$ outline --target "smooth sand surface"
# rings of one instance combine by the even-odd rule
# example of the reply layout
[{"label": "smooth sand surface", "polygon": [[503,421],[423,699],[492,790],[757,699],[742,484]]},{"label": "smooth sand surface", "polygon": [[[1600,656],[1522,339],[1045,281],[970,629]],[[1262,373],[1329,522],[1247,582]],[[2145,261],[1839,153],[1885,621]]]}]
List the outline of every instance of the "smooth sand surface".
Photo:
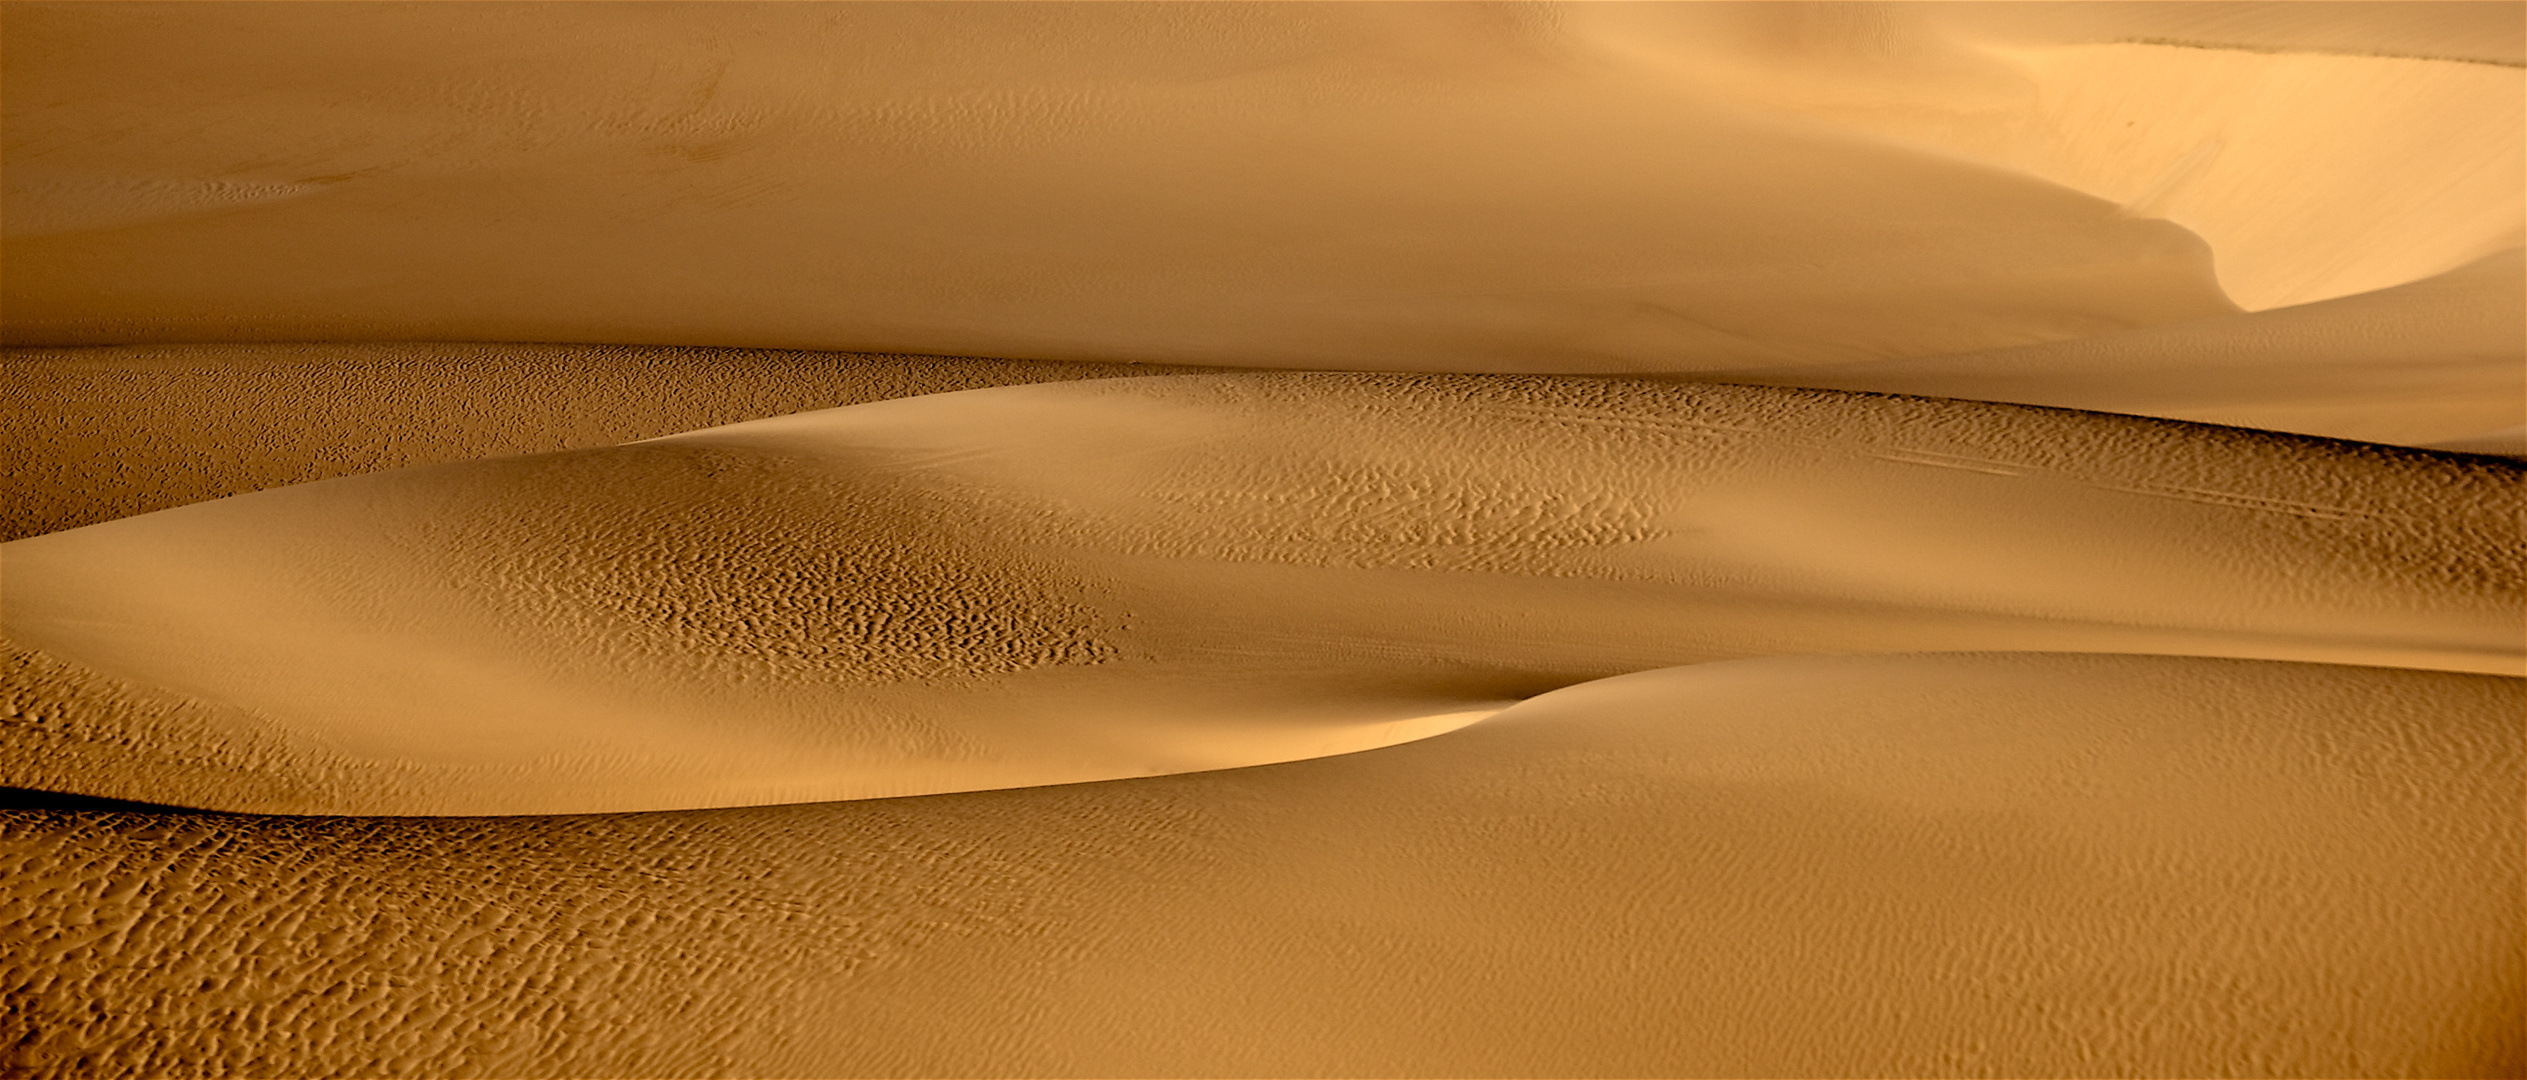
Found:
[{"label": "smooth sand surface", "polygon": [[[2527,12],[2503,3],[1259,5],[56,5],[13,7],[0,72],[0,229],[9,241],[0,338],[19,345],[378,340],[629,343],[1368,370],[1666,373],[2062,405],[2492,453],[2527,453],[2513,251],[2527,238]],[[99,521],[34,494],[9,536]],[[366,470],[410,462],[348,445]],[[343,470],[291,462],[294,480]],[[389,425],[353,441],[409,439]]]},{"label": "smooth sand surface", "polygon": [[[6,90],[7,341],[18,344],[375,339],[633,342],[1397,370],[1676,371],[1919,357],[2023,345],[2341,296],[2418,280],[2518,243],[2526,174],[2519,13],[2510,5],[2347,7],[2335,16],[2169,11],[2018,17],[1936,5],[702,5],[26,5],[11,10]],[[2343,55],[2344,41],[2392,42],[2387,55]]]},{"label": "smooth sand surface", "polygon": [[1017,361],[987,358],[694,348],[464,343],[304,343],[8,349],[0,352],[0,389],[11,405],[0,413],[0,540],[16,539],[261,489],[422,464],[605,446],[716,425],[866,401],[1007,384],[1201,370],[1143,365]]},{"label": "smooth sand surface", "polygon": [[510,4],[289,9],[253,5],[27,5],[12,11],[6,104],[9,340],[21,343],[388,338],[677,343],[1438,370],[1664,370],[1935,355],[2345,296],[2422,278],[2515,243],[2522,216],[2521,14],[2510,5],[2132,5],[1985,12],[2001,5],[892,5],[555,8]]},{"label": "smooth sand surface", "polygon": [[[2527,660],[2519,561],[2520,464],[2026,407],[1759,388],[1572,379],[1252,374],[1051,383],[924,396],[769,419],[606,449],[410,469],[272,490],[7,544],[7,636],[93,678],[20,711],[69,713],[99,695],[148,720],[147,735],[83,736],[9,766],[13,785],[229,810],[342,813],[538,813],[642,810],[929,793],[1228,767],[1353,750],[1433,734],[1538,691],[1630,670],[1753,655],[1864,650],[2035,648],[2370,663],[2516,674]],[[227,759],[256,745],[249,785]]]},{"label": "smooth sand surface", "polygon": [[1861,132],[2055,183],[2115,202],[2125,216],[2169,220],[2202,237],[2216,254],[2218,280],[2228,296],[2248,311],[2313,302],[2415,281],[2516,244],[2527,208],[2518,195],[2527,184],[2526,12],[2511,4],[1961,4],[1947,5],[1606,5],[1632,55],[1686,84],[1846,132]]},{"label": "smooth sand surface", "polygon": [[2514,678],[2322,665],[2152,657],[1952,654],[1764,659],[1649,672],[1549,694],[1466,729],[1407,745],[1306,762],[1110,783],[804,806],[562,818],[370,819],[5,812],[9,1000],[34,1036],[0,1053],[42,1075],[1035,1076],[2512,1076],[2527,1062],[2519,1033],[2527,696]]},{"label": "smooth sand surface", "polygon": [[2527,420],[2527,262],[2513,249],[2447,273],[2394,288],[2311,304],[2153,327],[2056,343],[1945,357],[1712,373],[1699,376],[1733,381],[2009,401],[2146,415],[2388,443],[2443,446],[2494,453],[2527,454],[2527,444],[2515,433]]}]

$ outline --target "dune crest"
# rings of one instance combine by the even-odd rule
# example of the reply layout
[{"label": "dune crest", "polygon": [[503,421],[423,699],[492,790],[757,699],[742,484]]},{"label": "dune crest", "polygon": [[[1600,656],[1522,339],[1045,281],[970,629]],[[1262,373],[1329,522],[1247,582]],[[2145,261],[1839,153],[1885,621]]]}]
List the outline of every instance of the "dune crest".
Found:
[{"label": "dune crest", "polygon": [[0,350],[0,383],[19,408],[0,412],[0,540],[21,538],[271,487],[424,464],[605,446],[734,422],[882,399],[999,385],[1205,370],[1120,363],[1071,363],[970,357],[637,346],[419,342],[167,345]]},{"label": "dune crest", "polygon": [[1701,373],[1694,378],[2005,401],[2136,414],[2402,445],[2456,446],[2527,424],[2527,251],[2512,248],[2438,276],[2388,289],[2313,304],[2157,326],[2060,342],[1953,356]]},{"label": "dune crest", "polygon": [[2517,194],[2527,177],[2527,65],[2517,56],[2527,23],[2515,5],[2101,4],[2071,6],[1966,4],[1713,4],[1584,6],[1573,10],[1573,35],[1698,95],[1736,101],[1845,132],[1863,132],[2059,184],[2115,203],[2126,216],[2169,220],[2202,237],[2215,254],[2222,291],[2249,312],[2310,303],[2425,279],[2518,243],[2527,218]]},{"label": "dune crest", "polygon": [[55,661],[260,718],[306,755],[277,767],[326,779],[295,801],[228,789],[214,772],[170,778],[91,757],[75,793],[220,808],[345,813],[525,813],[652,809],[914,794],[1212,769],[1359,750],[1441,732],[1546,689],[1642,668],[1775,653],[2010,648],[2198,654],[2511,672],[2521,668],[2517,463],[2022,407],[1747,387],[1576,379],[1240,374],[1041,384],[907,398],[752,422],[611,448],[427,467],[276,489],[8,544],[6,634]]}]

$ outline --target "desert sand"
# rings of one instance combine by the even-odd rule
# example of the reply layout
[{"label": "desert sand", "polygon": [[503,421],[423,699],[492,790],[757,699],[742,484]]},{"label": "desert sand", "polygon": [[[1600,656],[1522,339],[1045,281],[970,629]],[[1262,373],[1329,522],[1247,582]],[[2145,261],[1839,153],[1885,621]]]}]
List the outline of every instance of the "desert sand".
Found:
[{"label": "desert sand", "polygon": [[2517,248],[2443,274],[2378,291],[2298,306],[2177,323],[2066,341],[1954,356],[1709,373],[1697,377],[1730,381],[1973,398],[2137,414],[2360,440],[2527,456],[2521,413],[2527,387],[2527,262]]},{"label": "desert sand", "polygon": [[8,26],[8,341],[22,344],[413,339],[837,348],[1035,358],[1459,371],[1650,371],[1903,358],[2030,344],[2385,289],[2519,245],[2519,29],[2514,6],[2361,7],[2138,5],[2058,12],[1924,5],[1160,5],[627,7],[598,16],[556,6],[328,8],[25,5]]},{"label": "desert sand", "polygon": [[423,464],[611,445],[756,418],[902,396],[1041,381],[1204,370],[1193,367],[770,350],[475,343],[318,343],[281,345],[168,345],[10,349],[0,353],[0,369],[14,404],[0,424],[0,541],[37,535],[266,488]]},{"label": "desert sand", "polygon": [[1108,783],[814,805],[580,817],[360,818],[18,813],[8,824],[14,1015],[39,1036],[10,1048],[17,1069],[68,1075],[1269,1075],[2503,1075],[2519,1058],[2523,760],[2519,679],[2263,661],[2015,653],[1765,658],[1632,674],[1541,696],[1477,725],[1405,746],[1304,762]]},{"label": "desert sand", "polygon": [[[756,421],[604,449],[405,469],[266,491],[9,543],[8,638],[91,681],[33,712],[92,715],[81,700],[151,688],[148,736],[84,736],[11,785],[230,811],[369,814],[631,811],[932,793],[1259,764],[1425,738],[1545,689],[1633,670],[1755,655],[2002,647],[2229,656],[2527,674],[2515,522],[2527,512],[2526,465],[2098,415],[1765,388],[1496,377],[1241,374],[1090,381],[928,395]],[[139,762],[91,748],[142,747]]]},{"label": "desert sand", "polygon": [[0,1071],[27,1076],[2513,1076],[2527,1067],[2527,293],[2527,6],[2515,4],[10,4],[0,23]]}]

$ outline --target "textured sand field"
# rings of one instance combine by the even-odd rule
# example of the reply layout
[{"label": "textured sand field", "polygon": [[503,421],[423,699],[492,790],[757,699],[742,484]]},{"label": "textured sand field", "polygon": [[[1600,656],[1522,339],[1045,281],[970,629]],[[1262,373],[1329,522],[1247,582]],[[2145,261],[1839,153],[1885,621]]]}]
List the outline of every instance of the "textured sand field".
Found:
[{"label": "textured sand field", "polygon": [[1883,4],[9,4],[0,24],[0,1074],[12,1076],[2522,1076],[2527,1061],[2527,7],[2515,3]]},{"label": "textured sand field", "polygon": [[11,543],[7,635],[22,647],[85,672],[83,686],[20,712],[84,716],[109,698],[147,734],[85,729],[0,781],[83,794],[262,812],[482,814],[617,811],[930,793],[1228,767],[1354,750],[1432,734],[1542,690],[1630,670],[1765,654],[2005,647],[2321,660],[2519,674],[2527,666],[2515,524],[2527,510],[2518,463],[2018,407],[1757,388],[1568,379],[1251,374],[1092,381],[925,396],[764,420],[605,449],[402,470],[269,491]]},{"label": "textured sand field", "polygon": [[1353,756],[1113,783],[816,805],[560,818],[321,818],[24,813],[7,822],[13,1018],[38,1036],[10,1048],[15,1067],[48,1074],[883,1075],[2507,1075],[2519,1061],[2522,744],[2518,679],[2277,662],[2018,653],[1778,658],[1659,670],[1549,694],[1452,734]]}]

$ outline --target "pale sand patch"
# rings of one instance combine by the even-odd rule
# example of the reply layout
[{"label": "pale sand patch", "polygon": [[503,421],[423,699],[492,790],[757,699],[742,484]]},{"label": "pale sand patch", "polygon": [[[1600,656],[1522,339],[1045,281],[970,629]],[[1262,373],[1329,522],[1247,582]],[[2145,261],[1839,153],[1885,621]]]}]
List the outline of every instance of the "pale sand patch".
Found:
[{"label": "pale sand patch", "polygon": [[2527,238],[2527,66],[2519,57],[2527,15],[2507,4],[1573,4],[1570,34],[1662,78],[1680,98],[1725,100],[2046,180],[2117,203],[2124,214],[2178,223],[2209,243],[2225,295],[2250,311],[2301,304],[2385,288],[2443,272]]},{"label": "pale sand patch", "polygon": [[2511,249],[2441,275],[2389,289],[2306,305],[2165,325],[2062,342],[1955,356],[1706,373],[1695,378],[2006,401],[2137,414],[2387,443],[2510,452],[2500,435],[2527,422],[2527,276],[2520,251]]},{"label": "pale sand patch", "polygon": [[0,813],[8,892],[0,977],[31,1038],[0,1051],[34,1075],[185,1074],[477,1076],[838,1075],[1678,1076],[2516,1075],[2522,986],[2522,683],[2488,676],[2230,660],[2022,654],[1778,658],[1651,672],[1553,693],[1456,733],[1367,753],[1248,769],[1082,785],[833,804],[595,817],[371,819]]},{"label": "pale sand patch", "polygon": [[753,422],[607,449],[418,468],[267,491],[7,544],[7,634],[96,686],[196,700],[197,732],[243,714],[287,750],[250,791],[206,749],[163,744],[135,757],[98,738],[76,755],[10,763],[20,786],[224,809],[377,813],[508,813],[652,809],[913,794],[1218,768],[1342,752],[1429,735],[1551,687],[1645,668],[1767,654],[1993,648],[2212,655],[2517,672],[2522,660],[2518,463],[2086,413],[1767,388],[1567,378],[1247,374],[1045,384],[909,398]]},{"label": "pale sand patch", "polygon": [[2519,458],[2527,458],[2527,424],[2502,430],[2486,432],[2469,437],[2447,440],[2432,445],[2436,448],[2471,453],[2491,454]]}]

